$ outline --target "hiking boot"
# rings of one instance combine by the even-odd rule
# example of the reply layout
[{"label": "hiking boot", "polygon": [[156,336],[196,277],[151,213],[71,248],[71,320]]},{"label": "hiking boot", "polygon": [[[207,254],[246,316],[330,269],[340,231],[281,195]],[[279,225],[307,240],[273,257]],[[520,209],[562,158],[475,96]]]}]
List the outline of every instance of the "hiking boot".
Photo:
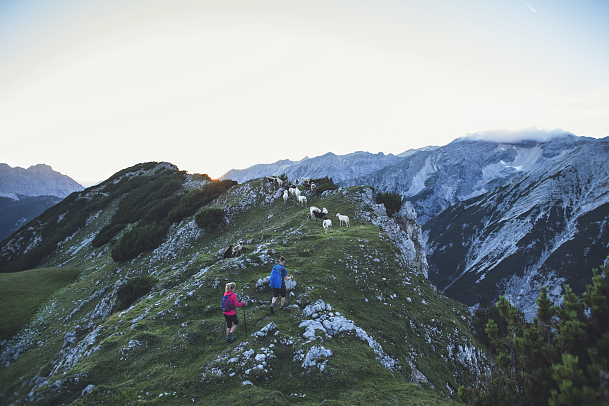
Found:
[{"label": "hiking boot", "polygon": [[275,314],[275,311],[273,306],[271,306],[270,309],[271,313],[274,314]]},{"label": "hiking boot", "polygon": [[226,338],[227,344],[229,344],[233,342],[234,341],[234,337],[233,336],[229,334]]},{"label": "hiking boot", "polygon": [[285,308],[286,307],[282,306],[281,305],[280,310],[284,310]]}]

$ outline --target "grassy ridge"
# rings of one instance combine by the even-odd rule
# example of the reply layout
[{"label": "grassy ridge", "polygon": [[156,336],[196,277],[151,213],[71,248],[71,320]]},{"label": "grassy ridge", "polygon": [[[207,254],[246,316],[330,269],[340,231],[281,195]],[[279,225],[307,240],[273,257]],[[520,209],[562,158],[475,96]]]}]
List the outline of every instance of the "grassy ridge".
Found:
[{"label": "grassy ridge", "polygon": [[[31,341],[45,344],[26,348],[19,359],[0,371],[0,393],[8,394],[0,401],[17,402],[32,393],[37,404],[128,404],[140,401],[149,404],[312,404],[324,402],[335,405],[370,404],[451,404],[450,389],[468,381],[469,368],[453,360],[457,345],[472,345],[471,336],[462,322],[468,313],[465,307],[436,293],[424,276],[408,266],[381,227],[371,224],[366,214],[369,209],[361,200],[362,188],[350,188],[327,197],[310,199],[313,205],[328,208],[334,226],[327,235],[318,221],[306,219],[307,208],[298,207],[294,201],[268,200],[272,193],[259,181],[235,187],[205,208],[225,208],[230,222],[209,231],[201,231],[190,218],[170,230],[163,246],[126,263],[113,263],[108,245],[97,248],[82,243],[107,224],[109,214],[103,213],[88,223],[83,235],[68,240],[48,262],[82,266],[83,278],[53,297],[47,313],[39,312]],[[302,310],[320,299],[333,307],[315,320],[340,314],[367,333],[400,368],[393,370],[383,367],[375,350],[352,330],[329,336],[317,329],[315,341],[307,340],[301,322],[314,320]],[[289,309],[271,316],[268,308],[273,290],[257,281],[266,277],[281,254],[286,257],[288,270],[298,283],[288,296]],[[224,318],[219,308],[224,286],[228,281],[236,281],[238,297],[247,301],[246,313],[239,309],[240,324],[235,334],[236,342],[226,346]],[[151,292],[122,313],[115,308],[117,281],[147,274],[159,280]],[[304,355],[318,345],[333,353],[311,367],[303,367]],[[218,253],[241,238],[246,242],[239,258],[223,259]],[[339,227],[335,213],[350,215],[351,228]],[[414,368],[430,380],[412,384]],[[255,335],[272,322],[276,326],[267,334]],[[113,312],[98,316],[107,306],[114,306]],[[95,386],[87,395],[81,395],[88,385]]]},{"label": "grassy ridge", "polygon": [[0,273],[0,315],[0,340],[6,340],[12,337],[26,325],[42,304],[60,289],[74,282],[80,272],[80,268],[48,268],[12,273]]}]

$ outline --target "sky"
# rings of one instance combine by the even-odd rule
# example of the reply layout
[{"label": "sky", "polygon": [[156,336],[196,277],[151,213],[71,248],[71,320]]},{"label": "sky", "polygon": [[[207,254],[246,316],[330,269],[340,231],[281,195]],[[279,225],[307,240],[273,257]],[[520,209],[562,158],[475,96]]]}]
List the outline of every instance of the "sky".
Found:
[{"label": "sky", "polygon": [[43,163],[87,186],[103,180],[118,171],[141,162],[168,161],[189,172],[219,177],[229,170],[286,159],[297,161],[331,152],[340,155],[361,151],[399,154],[407,150],[432,145],[440,146],[467,135],[501,134],[502,140],[564,132],[597,138],[609,136],[609,2],[605,0],[456,0],[260,0],[171,0],[0,0],[0,162],[25,168]]}]

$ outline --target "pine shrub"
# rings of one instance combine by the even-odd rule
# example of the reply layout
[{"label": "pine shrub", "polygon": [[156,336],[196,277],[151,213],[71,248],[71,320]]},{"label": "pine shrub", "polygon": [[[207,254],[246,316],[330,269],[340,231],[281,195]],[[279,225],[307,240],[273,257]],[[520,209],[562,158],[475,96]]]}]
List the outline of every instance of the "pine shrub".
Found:
[{"label": "pine shrub", "polygon": [[117,293],[117,310],[123,310],[128,308],[136,301],[143,296],[149,293],[156,284],[158,280],[151,276],[147,275],[148,276],[137,276],[130,279],[118,288]]},{"label": "pine shrub", "polygon": [[475,385],[468,388],[461,386],[458,393],[460,401],[472,405],[609,405],[608,395],[605,391],[609,383],[609,298],[609,269],[602,265],[600,273],[594,268],[593,284],[588,286],[582,300],[573,293],[569,285],[564,285],[563,306],[554,306],[547,296],[547,288],[543,285],[537,302],[537,315],[532,323],[525,322],[523,315],[502,296],[496,306],[502,321],[507,324],[507,334],[500,336],[497,323],[491,318],[486,325],[486,332],[491,342],[491,352],[494,357],[492,368],[479,377]]},{"label": "pine shrub", "polygon": [[135,258],[143,252],[157,248],[163,241],[169,227],[154,222],[146,225],[135,227],[122,236],[112,250],[111,256],[115,262],[127,261]]},{"label": "pine shrub", "polygon": [[387,192],[385,193],[377,193],[376,200],[377,204],[384,204],[388,216],[392,218],[395,213],[399,212],[402,206],[402,198],[400,194],[393,192]]},{"label": "pine shrub", "polygon": [[223,209],[211,208],[209,209],[205,209],[199,212],[195,217],[195,221],[198,226],[202,228],[211,228],[216,227],[222,223],[225,217],[225,213]]},{"label": "pine shrub", "polygon": [[314,183],[317,189],[317,193],[320,194],[328,190],[334,190],[338,189],[338,186],[334,183],[332,179],[326,176],[327,177],[310,180],[313,184]]}]

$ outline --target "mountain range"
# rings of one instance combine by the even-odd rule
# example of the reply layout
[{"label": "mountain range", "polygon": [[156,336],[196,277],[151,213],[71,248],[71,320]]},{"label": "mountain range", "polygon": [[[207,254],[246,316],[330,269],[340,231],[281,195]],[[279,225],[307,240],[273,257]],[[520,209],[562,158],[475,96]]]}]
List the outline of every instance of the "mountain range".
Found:
[{"label": "mountain range", "polygon": [[26,169],[19,167],[12,167],[4,163],[0,163],[0,196],[19,200],[19,196],[53,196],[63,198],[75,191],[80,191],[85,188],[68,176],[53,170],[51,166],[43,164],[39,164],[31,166]]},{"label": "mountain range", "polygon": [[[329,154],[317,158],[252,167],[238,172],[241,180],[284,173],[291,179],[296,176],[329,176],[342,186],[369,185],[380,191],[397,193],[414,207],[418,223],[424,228],[430,280],[448,295],[470,305],[496,300],[503,293],[530,318],[534,314],[536,294],[542,282],[549,286],[552,299],[560,302],[561,285],[568,282],[577,294],[581,294],[592,277],[585,271],[608,255],[607,223],[609,218],[606,189],[609,178],[606,168],[608,138],[597,139],[560,133],[546,140],[488,141],[463,137],[441,147],[430,147],[407,151],[398,155],[385,155],[389,159],[379,160],[377,155],[362,152],[356,153],[360,176],[355,176],[348,161],[349,155],[339,157]],[[474,211],[469,201],[479,202],[477,215],[465,220],[465,214]],[[527,207],[522,213],[501,203],[501,199],[508,199],[513,207]],[[517,219],[509,223],[512,229],[506,225],[507,219]]]},{"label": "mountain range", "polygon": [[557,304],[562,304],[563,284],[568,284],[580,296],[591,282],[591,276],[588,270],[604,263],[609,251],[609,139],[583,143],[575,148],[553,149],[552,143],[530,147],[528,151],[540,149],[538,161],[528,169],[504,178],[501,185],[475,197],[461,201],[438,214],[423,226],[427,237],[426,250],[430,267],[429,278],[449,296],[470,305],[494,300],[502,293],[531,319],[537,308],[535,301],[543,284],[548,287],[548,296]]},{"label": "mountain range", "polygon": [[342,155],[336,155],[330,152],[318,157],[311,158],[307,157],[299,161],[281,160],[271,164],[260,164],[241,170],[233,169],[222,175],[219,179],[231,179],[241,183],[248,180],[265,177],[274,174],[279,175],[284,173],[291,181],[302,177],[319,178],[329,176],[336,182],[358,177],[383,168],[400,160],[400,156],[390,154],[386,155],[382,153],[375,154],[359,151],[350,154]]},{"label": "mountain range", "polygon": [[[543,141],[529,140],[503,142],[461,138],[441,147],[428,147],[406,151],[398,155],[378,153],[357,152],[340,156],[331,153],[298,161],[283,160],[228,172],[220,178],[243,182],[271,175],[285,174],[289,179],[329,177],[343,187],[368,185],[379,191],[397,193],[412,206],[418,224],[422,226],[425,234],[424,248],[430,280],[449,296],[471,306],[496,300],[500,294],[506,295],[531,318],[536,308],[535,301],[541,284],[548,285],[550,298],[559,302],[563,283],[569,283],[576,294],[581,294],[590,280],[587,270],[604,259],[608,250],[607,222],[608,215],[606,187],[608,179],[605,156],[608,140],[582,137],[563,132]],[[62,195],[71,187],[81,191],[81,186],[44,164],[26,169],[14,168],[17,180],[5,183],[4,191],[40,193],[44,190]],[[0,223],[4,228],[4,237],[58,201],[58,197],[22,197],[19,202],[0,198],[3,211]],[[39,185],[44,176],[52,175],[51,186],[46,188],[26,187],[26,179],[36,179]],[[6,179],[9,165],[0,165]]]},{"label": "mountain range", "polygon": [[[39,404],[152,402],[172,404],[231,402],[235,404],[268,403],[285,404],[331,400],[337,404],[352,404],[364,399],[394,403],[452,404],[457,386],[470,383],[487,367],[488,354],[473,334],[472,309],[503,294],[531,320],[541,284],[548,286],[548,297],[558,305],[565,282],[579,295],[592,278],[590,269],[604,262],[609,246],[609,140],[562,134],[551,139],[504,142],[460,138],[443,147],[429,147],[394,155],[359,152],[345,156],[330,154],[296,162],[284,161],[231,172],[215,182],[205,175],[188,174],[169,163],[150,162],[125,169],[100,184],[69,195],[0,243],[0,271],[18,272],[30,269],[79,270],[79,280],[56,293],[15,336],[0,343],[0,401],[11,403],[30,401]],[[283,174],[294,177],[330,177],[339,184],[318,196],[300,185],[310,204],[327,209],[335,225],[326,232],[293,197],[284,203],[280,187],[262,177]],[[226,348],[222,315],[217,312],[224,283],[235,281],[249,307],[235,345]],[[291,285],[286,312],[269,313],[268,270],[282,254],[297,284]],[[377,199],[379,192],[394,193],[402,197],[403,207],[391,217]],[[242,256],[226,259],[221,253],[236,241],[243,241]],[[123,296],[145,281],[149,287],[125,305]],[[351,217],[350,228],[338,224],[338,213]],[[242,389],[225,397],[224,384]]]},{"label": "mountain range", "polygon": [[4,163],[0,163],[0,241],[11,235],[15,231],[50,207],[57,203],[74,191],[82,191],[84,187],[69,177],[53,170],[51,166],[40,164],[25,169],[18,167],[12,167]]}]

